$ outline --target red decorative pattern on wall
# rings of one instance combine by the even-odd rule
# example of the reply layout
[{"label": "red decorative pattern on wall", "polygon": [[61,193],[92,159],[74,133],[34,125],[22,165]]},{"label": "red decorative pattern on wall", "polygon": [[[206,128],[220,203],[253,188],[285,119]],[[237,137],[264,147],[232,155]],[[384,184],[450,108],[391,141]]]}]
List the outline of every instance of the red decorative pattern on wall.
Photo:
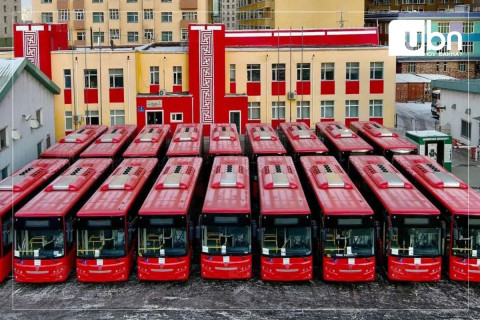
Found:
[{"label": "red decorative pattern on wall", "polygon": [[213,123],[214,117],[214,79],[213,81],[214,73],[214,67],[213,50],[214,46],[213,31],[203,30],[199,32],[200,54],[199,60],[200,70],[199,74],[200,78],[199,80],[200,88],[200,109],[201,123]]}]

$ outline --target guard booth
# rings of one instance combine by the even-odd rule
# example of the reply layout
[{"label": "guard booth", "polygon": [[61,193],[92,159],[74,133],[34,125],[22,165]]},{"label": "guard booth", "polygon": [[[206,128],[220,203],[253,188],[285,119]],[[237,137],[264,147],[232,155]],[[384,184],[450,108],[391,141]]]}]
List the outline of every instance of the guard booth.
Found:
[{"label": "guard booth", "polygon": [[428,156],[438,163],[442,165],[446,169],[451,172],[452,168],[452,138],[451,136],[441,132],[433,130],[425,130],[423,131],[407,131],[406,136],[409,141],[415,144],[418,148],[419,154]]}]

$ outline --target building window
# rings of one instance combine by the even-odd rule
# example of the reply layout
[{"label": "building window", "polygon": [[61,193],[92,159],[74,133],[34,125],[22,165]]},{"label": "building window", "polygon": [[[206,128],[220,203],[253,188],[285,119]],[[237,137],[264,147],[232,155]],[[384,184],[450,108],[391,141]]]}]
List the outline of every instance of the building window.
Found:
[{"label": "building window", "polygon": [[87,125],[99,125],[99,111],[95,110],[89,110],[85,112],[85,120]]},{"label": "building window", "polygon": [[144,40],[151,41],[155,40],[154,39],[154,29],[144,29]]},{"label": "building window", "polygon": [[346,63],[346,80],[359,80],[359,63],[355,63],[350,62]]},{"label": "building window", "polygon": [[197,12],[182,12],[182,20],[197,20]]},{"label": "building window", "polygon": [[310,81],[310,63],[297,63],[297,81]]},{"label": "building window", "polygon": [[130,3],[135,3],[139,1],[137,0],[128,0],[125,2]]},{"label": "building window", "polygon": [[41,152],[42,154],[43,148],[43,140],[37,143],[37,157],[40,157]]},{"label": "building window", "polygon": [[118,29],[110,29],[109,32],[110,36],[110,40],[116,40],[120,39],[120,30]]},{"label": "building window", "polygon": [[247,64],[247,81],[250,82],[259,82],[261,78],[260,77],[260,64]]},{"label": "building window", "polygon": [[38,109],[37,111],[36,109],[36,119],[40,126],[43,125],[42,109]]},{"label": "building window", "polygon": [[6,148],[8,146],[7,141],[7,127],[6,127],[0,130],[0,150],[2,150]]},{"label": "building window", "polygon": [[229,74],[230,76],[230,82],[235,83],[236,81],[236,65],[234,64],[230,64]]},{"label": "building window", "polygon": [[119,20],[119,10],[117,9],[109,9],[109,14],[110,20]]},{"label": "building window", "polygon": [[53,13],[51,12],[45,12],[41,14],[42,18],[42,23],[53,23]]},{"label": "building window", "polygon": [[296,105],[297,107],[297,119],[310,119],[310,102],[308,101],[297,101]]},{"label": "building window", "polygon": [[67,89],[71,89],[71,69],[64,69],[64,88]]},{"label": "building window", "polygon": [[97,77],[97,69],[85,69],[84,72],[85,88],[92,89],[93,89],[97,88],[98,84]]},{"label": "building window", "polygon": [[277,120],[284,120],[285,118],[285,102],[283,101],[273,101],[272,104],[272,119]]},{"label": "building window", "polygon": [[73,129],[73,121],[72,112],[70,111],[65,111],[65,131],[72,131]]},{"label": "building window", "polygon": [[150,69],[150,84],[153,85],[158,85],[159,83],[159,67],[157,66],[151,66]]},{"label": "building window", "polygon": [[161,2],[167,3],[171,3],[173,1],[171,0],[161,0]]},{"label": "building window", "polygon": [[103,23],[104,21],[104,13],[102,12],[94,12],[92,13],[93,17],[93,23]]},{"label": "building window", "polygon": [[436,62],[436,72],[440,72],[440,62]]},{"label": "building window", "polygon": [[68,10],[63,9],[58,11],[58,20],[61,21],[68,21],[69,19],[69,10]]},{"label": "building window", "polygon": [[450,24],[448,22],[444,23],[445,22],[441,22],[439,23],[438,24],[438,32],[445,34],[450,32]]},{"label": "building window", "polygon": [[260,102],[249,102],[248,105],[248,120],[260,120]]},{"label": "building window", "polygon": [[322,63],[321,66],[321,79],[322,81],[329,80],[334,80],[334,63]]},{"label": "building window", "polygon": [[[52,3],[52,0],[41,0],[42,5],[43,4],[48,3]],[[7,11],[5,9],[5,5],[4,7],[4,11]]]},{"label": "building window", "polygon": [[161,36],[161,41],[164,42],[168,42],[172,41],[172,32],[170,31],[162,31]]},{"label": "building window", "polygon": [[469,140],[471,139],[471,123],[467,121],[462,119],[461,122],[461,136]]},{"label": "building window", "polygon": [[9,165],[8,165],[2,169],[1,172],[1,180],[2,180],[8,177],[9,175]]},{"label": "building window", "polygon": [[188,41],[188,29],[181,29],[181,40],[184,41]]},{"label": "building window", "polygon": [[459,62],[458,65],[458,71],[461,72],[466,72],[467,67],[465,66],[467,66],[466,62]]},{"label": "building window", "polygon": [[110,110],[110,125],[121,125],[125,124],[125,111],[123,110]]},{"label": "building window", "polygon": [[147,20],[153,20],[154,18],[154,14],[153,9],[144,9],[144,19]]},{"label": "building window", "polygon": [[444,62],[443,65],[444,69],[443,67],[445,73],[446,71],[447,73],[447,62]]},{"label": "building window", "polygon": [[104,32],[100,32],[96,31],[98,32],[93,32],[93,42],[98,44],[99,43],[104,43]]},{"label": "building window", "polygon": [[359,116],[359,101],[357,100],[347,100],[345,103],[346,110],[345,111],[345,117],[348,118],[358,118]]},{"label": "building window", "polygon": [[182,85],[182,67],[180,66],[174,66],[173,69],[173,85]]},{"label": "building window", "polygon": [[369,116],[375,118],[379,118],[383,117],[383,100],[370,100],[370,109]]},{"label": "building window", "polygon": [[84,20],[85,18],[85,13],[84,9],[75,9],[74,12],[74,20]]},{"label": "building window", "polygon": [[382,62],[371,62],[370,65],[370,79],[373,80],[379,80],[383,79],[383,67],[384,63]]},{"label": "building window", "polygon": [[172,12],[161,12],[161,22],[163,23],[172,22]]},{"label": "building window", "polygon": [[175,123],[183,122],[183,113],[171,113],[170,116],[170,122]]},{"label": "building window", "polygon": [[109,69],[110,88],[122,88],[124,87],[123,74],[123,69]]},{"label": "building window", "polygon": [[127,12],[127,22],[130,23],[137,23],[138,21],[138,12]]},{"label": "building window", "polygon": [[411,73],[415,73],[416,71],[416,63],[414,62],[409,62],[408,65],[408,71],[406,72]]},{"label": "building window", "polygon": [[283,64],[272,64],[272,81],[275,81],[284,82],[286,78],[286,65],[282,63]]},{"label": "building window", "polygon": [[468,34],[473,33],[474,31],[474,23],[472,22],[464,22],[463,25],[463,33]]},{"label": "building window", "polygon": [[321,101],[321,118],[334,118],[334,101]]},{"label": "building window", "polygon": [[474,42],[470,41],[465,42],[464,40],[462,47],[462,52],[465,53],[473,53],[473,43]]},{"label": "building window", "polygon": [[127,32],[127,41],[130,42],[138,42],[138,32]]},{"label": "building window", "polygon": [[85,32],[77,32],[77,40],[80,41],[84,41],[85,39]]}]

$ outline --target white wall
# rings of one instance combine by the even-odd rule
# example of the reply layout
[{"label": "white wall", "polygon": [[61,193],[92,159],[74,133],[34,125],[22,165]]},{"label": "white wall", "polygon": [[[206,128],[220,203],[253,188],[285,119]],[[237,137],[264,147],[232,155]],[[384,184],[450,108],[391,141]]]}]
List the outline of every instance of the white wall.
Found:
[{"label": "white wall", "polygon": [[[46,149],[47,134],[50,134],[50,138],[52,145],[55,141],[54,122],[54,101],[53,94],[47,89],[26,70],[24,69],[15,82],[11,90],[0,103],[0,129],[7,126],[7,141],[8,147],[0,152],[0,170],[9,165],[9,174],[19,169],[33,160],[37,158],[37,143],[42,142],[42,150]],[[23,119],[22,115],[30,115],[35,119],[35,111],[42,108],[42,126],[37,129],[31,129],[28,122]],[[13,140],[11,134],[12,129],[17,129],[21,131],[23,137],[19,140]]]},{"label": "white wall", "polygon": [[[442,89],[441,92],[441,106],[445,106],[446,108],[441,114],[440,123],[443,127],[447,124],[451,124],[451,133],[453,138],[457,139],[461,142],[466,144],[475,146],[479,145],[480,141],[479,129],[480,121],[472,119],[476,117],[480,117],[480,94],[469,94],[462,92],[453,91]],[[472,124],[471,137],[471,141],[461,136],[461,119],[468,121]],[[471,108],[471,114],[469,115],[465,113],[467,108]],[[456,104],[456,109],[452,109],[452,104]]]}]

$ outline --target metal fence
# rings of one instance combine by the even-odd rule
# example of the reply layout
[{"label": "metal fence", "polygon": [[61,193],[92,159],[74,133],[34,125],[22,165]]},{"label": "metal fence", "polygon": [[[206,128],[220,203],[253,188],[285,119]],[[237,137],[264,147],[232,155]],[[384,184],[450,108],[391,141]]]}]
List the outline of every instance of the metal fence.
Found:
[{"label": "metal fence", "polygon": [[440,121],[433,119],[427,119],[411,117],[403,115],[395,114],[395,128],[405,131],[436,130],[450,135],[451,131],[451,128],[449,124],[445,126],[440,126]]}]

